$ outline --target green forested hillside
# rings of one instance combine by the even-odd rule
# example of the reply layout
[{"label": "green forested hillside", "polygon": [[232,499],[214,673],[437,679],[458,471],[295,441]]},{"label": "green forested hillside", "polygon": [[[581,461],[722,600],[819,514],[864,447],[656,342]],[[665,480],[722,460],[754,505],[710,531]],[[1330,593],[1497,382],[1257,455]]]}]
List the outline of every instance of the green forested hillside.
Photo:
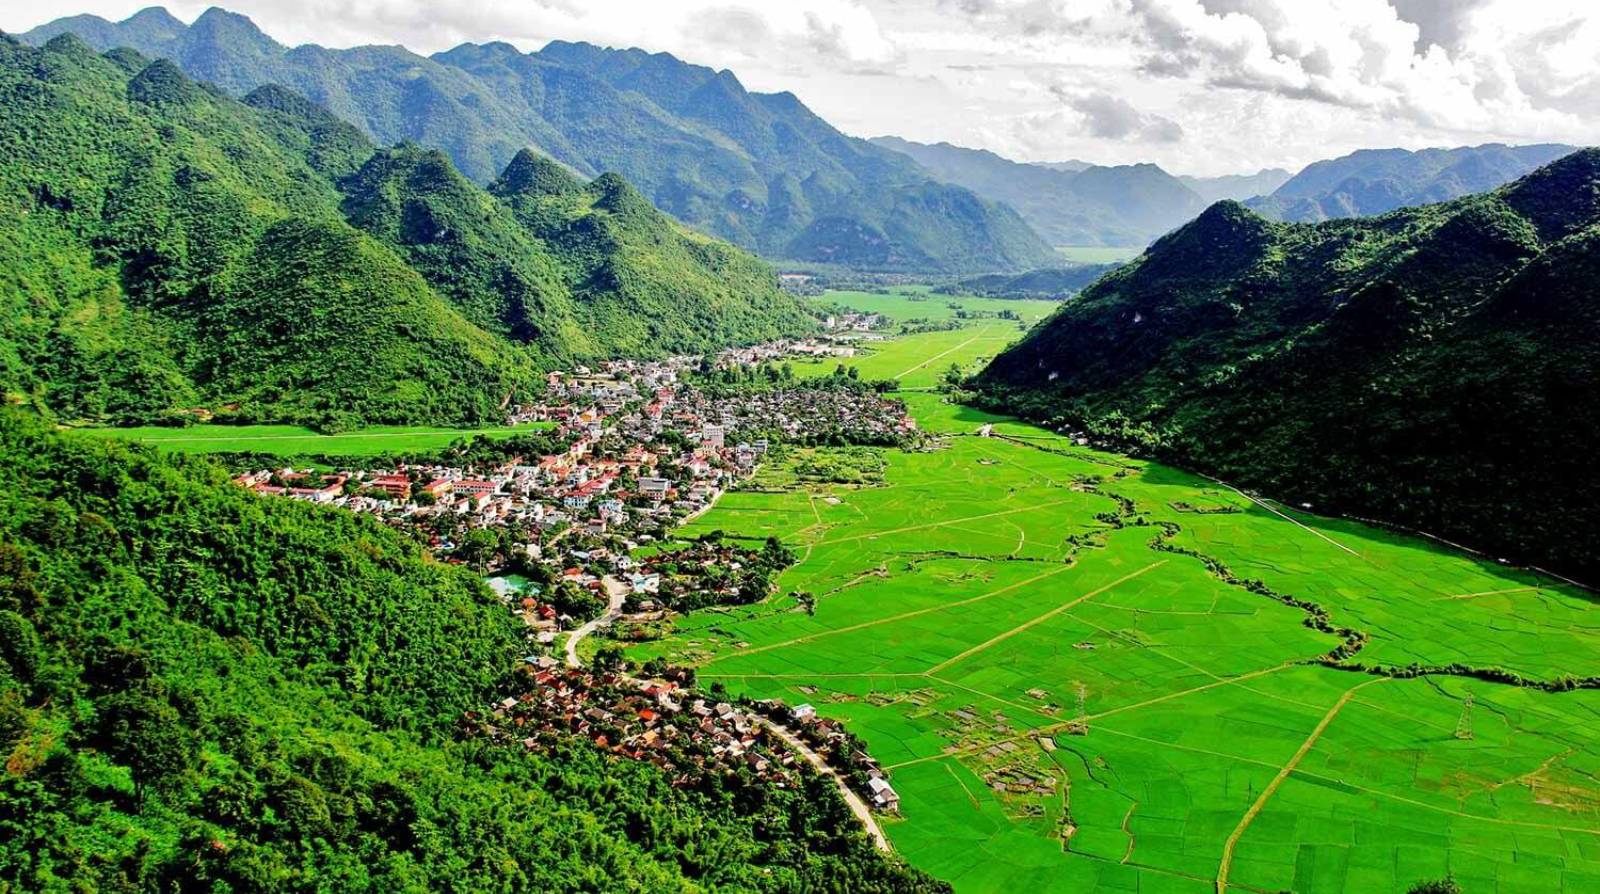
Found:
[{"label": "green forested hillside", "polygon": [[1600,573],[1591,534],[1600,524],[1589,446],[1600,439],[1600,411],[1592,387],[1600,377],[1600,309],[1595,248],[1600,241],[1600,150],[1583,150],[1492,193],[1365,220],[1306,225],[1272,223],[1233,203],[1220,203],[1127,266],[1105,277],[993,362],[978,381],[987,396],[1035,417],[1076,426],[1298,502],[1409,524],[1513,558],[1549,563],[1590,576]]},{"label": "green forested hillside", "polygon": [[[0,202],[9,226],[0,230],[0,385],[16,400],[69,419],[150,420],[182,408],[207,407],[243,420],[304,422],[329,427],[369,422],[483,423],[497,419],[504,401],[533,380],[540,365],[580,358],[700,350],[803,330],[808,320],[767,269],[748,255],[680,228],[644,204],[565,198],[564,215],[520,222],[508,200],[490,195],[458,174],[443,156],[407,146],[378,152],[355,129],[286,89],[262,87],[240,103],[189,79],[167,60],[151,62],[126,49],[98,56],[79,40],[65,35],[36,50],[6,39],[0,46]],[[621,194],[627,187],[607,178],[592,185],[571,184],[573,197]]]},{"label": "green forested hillside", "polygon": [[262,499],[232,485],[218,467],[109,441],[49,434],[38,420],[0,412],[0,877],[0,891],[348,891],[931,892],[949,889],[876,854],[828,783],[813,778],[806,791],[756,790],[732,775],[698,788],[676,788],[654,765],[610,759],[581,741],[555,754],[535,754],[460,737],[461,712],[481,708],[508,683],[523,641],[520,624],[472,574],[442,564],[371,519],[285,500]]},{"label": "green forested hillside", "polygon": [[902,155],[841,134],[791,94],[750,94],[731,72],[691,65],[668,55],[556,41],[537,53],[523,53],[506,43],[468,44],[426,58],[397,47],[282,47],[240,15],[212,8],[189,25],[156,8],[117,24],[87,15],[58,20],[24,35],[32,44],[73,32],[101,50],[124,46],[178,63],[188,74],[239,96],[265,84],[287,84],[384,142],[410,141],[444,151],[469,178],[487,184],[523,147],[534,147],[589,177],[616,171],[633,183],[649,201],[695,227],[772,257],[876,269],[969,272],[1036,267],[1051,262],[1051,251],[1013,210],[937,181]]}]

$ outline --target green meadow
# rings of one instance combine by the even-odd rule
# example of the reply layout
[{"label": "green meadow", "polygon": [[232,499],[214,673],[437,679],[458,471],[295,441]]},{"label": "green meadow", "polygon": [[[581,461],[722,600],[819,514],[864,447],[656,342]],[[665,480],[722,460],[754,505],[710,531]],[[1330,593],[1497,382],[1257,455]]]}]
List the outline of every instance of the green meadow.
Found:
[{"label": "green meadow", "polygon": [[815,303],[826,305],[840,305],[863,312],[880,313],[897,322],[919,319],[938,322],[955,319],[957,310],[996,313],[1007,310],[1017,313],[1028,326],[1042,319],[1059,306],[1059,302],[1047,300],[1025,300],[988,298],[966,295],[954,296],[935,293],[927,286],[914,285],[890,287],[883,292],[832,290],[815,299]]},{"label": "green meadow", "polygon": [[187,427],[83,428],[74,431],[86,436],[128,439],[173,451],[195,453],[248,452],[288,456],[311,455],[359,456],[441,449],[458,440],[475,436],[506,437],[547,427],[541,423],[513,427],[505,426],[474,429],[443,429],[435,427],[377,426],[336,434],[323,434],[305,427],[290,425],[243,425],[199,424]]},{"label": "green meadow", "polygon": [[816,301],[822,304],[843,305],[859,311],[879,313],[898,323],[914,320],[941,322],[955,320],[957,311],[997,313],[1008,309],[1022,318],[1018,321],[991,318],[964,320],[962,328],[863,341],[854,358],[791,362],[799,376],[811,377],[831,374],[840,362],[859,368],[863,378],[897,380],[904,390],[926,389],[938,384],[952,364],[971,374],[1060,305],[1056,302],[1040,300],[1011,300],[934,294],[924,286],[903,286],[881,293],[830,291]]},{"label": "green meadow", "polygon": [[[926,452],[887,451],[883,480],[864,485],[805,484],[781,463],[764,470],[757,490],[731,492],[686,531],[781,537],[801,558],[780,580],[780,593],[815,593],[814,615],[783,594],[761,605],[683,616],[668,638],[636,647],[636,658],[665,655],[740,694],[810,703],[864,737],[902,795],[902,815],[886,825],[897,852],[963,892],[1403,892],[1417,881],[1453,875],[1469,894],[1600,891],[1600,690],[1549,692],[1442,673],[1396,679],[1356,667],[1499,668],[1539,682],[1600,674],[1600,619],[1590,592],[1406,536],[1257,502],[1224,486],[1166,467],[1085,449],[1047,431],[945,403],[935,392],[905,393],[923,428],[946,436]],[[1346,639],[1308,625],[1308,606],[1321,606],[1333,627],[1359,631],[1365,643],[1341,668],[1322,664]],[[986,421],[998,437],[977,436]]]}]

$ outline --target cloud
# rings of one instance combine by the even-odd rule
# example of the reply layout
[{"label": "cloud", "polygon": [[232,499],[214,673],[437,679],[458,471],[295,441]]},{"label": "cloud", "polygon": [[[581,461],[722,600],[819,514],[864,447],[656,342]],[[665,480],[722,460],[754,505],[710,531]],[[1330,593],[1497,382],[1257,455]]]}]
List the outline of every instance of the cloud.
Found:
[{"label": "cloud", "polygon": [[[1187,171],[1219,172],[1306,162],[1363,147],[1547,141],[1591,143],[1600,138],[1600,12],[1593,0],[766,0],[459,0],[444,4],[411,0],[166,0],[180,18],[191,19],[214,1],[245,14],[285,44],[401,44],[425,54],[467,41],[505,40],[529,52],[556,38],[670,52],[692,62],[733,70],[750,89],[794,92],[825,118],[846,130],[972,145],[1027,159],[1086,157],[1109,162],[1153,160]],[[86,11],[121,19],[154,0],[42,0],[0,5],[0,28],[20,31],[53,17]]]},{"label": "cloud", "polygon": [[1402,20],[1415,24],[1418,28],[1417,51],[1424,51],[1428,45],[1439,46],[1454,53],[1466,49],[1472,21],[1476,13],[1489,5],[1489,0],[1389,0]]},{"label": "cloud", "polygon": [[1172,143],[1183,139],[1183,129],[1177,122],[1162,116],[1142,112],[1126,100],[1105,92],[1086,92],[1061,95],[1065,105],[1080,116],[1082,126],[1090,136],[1112,140],[1154,143]]}]

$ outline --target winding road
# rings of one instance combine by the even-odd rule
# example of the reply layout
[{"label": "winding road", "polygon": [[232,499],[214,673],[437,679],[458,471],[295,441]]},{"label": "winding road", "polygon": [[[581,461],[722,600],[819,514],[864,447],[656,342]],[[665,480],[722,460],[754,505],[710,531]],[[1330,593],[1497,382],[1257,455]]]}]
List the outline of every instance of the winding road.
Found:
[{"label": "winding road", "polygon": [[[752,714],[758,724],[800,755],[819,773],[831,779],[850,810],[862,824],[877,850],[887,853],[892,850],[889,842],[867,804],[823,758],[807,744],[782,725],[758,714]],[[565,659],[568,667],[577,668],[583,666],[578,654],[578,647],[582,640],[601,627],[611,624],[620,617],[628,589],[627,585],[615,577],[607,576],[601,580],[609,596],[608,609],[603,615],[584,624],[572,632],[565,643]]]},{"label": "winding road", "polygon": [[623,606],[629,587],[620,580],[611,576],[605,576],[601,581],[608,595],[608,609],[603,615],[588,622],[575,629],[567,640],[565,648],[567,666],[574,668],[582,667],[577,650],[579,643],[598,628],[612,623],[621,616]]}]

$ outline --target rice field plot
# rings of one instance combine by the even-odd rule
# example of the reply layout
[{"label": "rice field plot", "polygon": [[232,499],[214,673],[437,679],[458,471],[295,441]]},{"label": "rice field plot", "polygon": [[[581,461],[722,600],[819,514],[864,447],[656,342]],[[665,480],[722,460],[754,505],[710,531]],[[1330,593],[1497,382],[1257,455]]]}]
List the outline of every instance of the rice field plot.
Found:
[{"label": "rice field plot", "polygon": [[1059,302],[1047,300],[987,298],[967,295],[957,296],[936,294],[926,285],[892,286],[882,293],[833,289],[812,300],[821,305],[842,305],[861,312],[881,314],[896,322],[914,320],[943,321],[956,319],[956,311],[997,313],[1006,309],[1016,313],[1024,323],[1030,325],[1042,319],[1060,306]]},{"label": "rice field plot", "polygon": [[441,429],[437,427],[377,426],[335,434],[324,434],[308,428],[292,425],[226,425],[209,423],[183,427],[83,428],[72,432],[83,436],[129,440],[176,452],[196,453],[248,452],[289,456],[324,454],[331,455],[362,456],[441,449],[460,439],[478,436],[505,437],[548,428],[546,422],[517,426],[498,426],[475,429]]},{"label": "rice field plot", "polygon": [[[1322,518],[1273,504],[1262,504],[1206,480],[1161,468],[1118,483],[1117,489],[1151,510],[1151,517],[1177,523],[1184,529],[1173,542],[1224,561],[1238,576],[1259,579],[1278,590],[1326,607],[1335,622],[1366,631],[1372,639],[1356,659],[1365,665],[1461,665],[1503,669],[1536,679],[1600,676],[1600,604],[1595,594],[1538,573],[1511,568],[1424,540],[1343,520]],[[1175,504],[1231,509],[1225,512],[1178,511]]]},{"label": "rice field plot", "polygon": [[855,357],[789,361],[797,376],[811,378],[831,375],[840,364],[857,367],[863,378],[874,380],[895,380],[904,388],[929,388],[939,383],[952,364],[966,373],[974,372],[990,359],[1020,337],[1024,330],[1017,322],[988,319],[972,322],[960,328],[894,336],[880,341],[862,342]]},{"label": "rice field plot", "polygon": [[[691,528],[784,539],[802,558],[779,579],[780,593],[807,589],[817,596],[813,615],[781,595],[761,605],[682,617],[669,638],[637,647],[635,656],[667,655],[737,693],[811,704],[864,738],[902,796],[902,814],[885,827],[900,854],[966,893],[1026,888],[1043,892],[1401,892],[1417,881],[1453,873],[1474,893],[1600,891],[1600,691],[1551,693],[1441,674],[1403,680],[1317,664],[1341,639],[1308,626],[1306,610],[1224,580],[1200,558],[1159,546],[1193,550],[1287,597],[1312,601],[1371,637],[1356,659],[1371,664],[1481,662],[1545,680],[1598,662],[1586,594],[1559,583],[1389,532],[1264,505],[1208,480],[1079,446],[1062,436],[947,403],[927,392],[904,394],[924,429],[948,434],[936,450],[890,453],[882,482],[863,486],[800,485],[769,493],[733,493]],[[985,423],[997,437],[974,436]]]}]

